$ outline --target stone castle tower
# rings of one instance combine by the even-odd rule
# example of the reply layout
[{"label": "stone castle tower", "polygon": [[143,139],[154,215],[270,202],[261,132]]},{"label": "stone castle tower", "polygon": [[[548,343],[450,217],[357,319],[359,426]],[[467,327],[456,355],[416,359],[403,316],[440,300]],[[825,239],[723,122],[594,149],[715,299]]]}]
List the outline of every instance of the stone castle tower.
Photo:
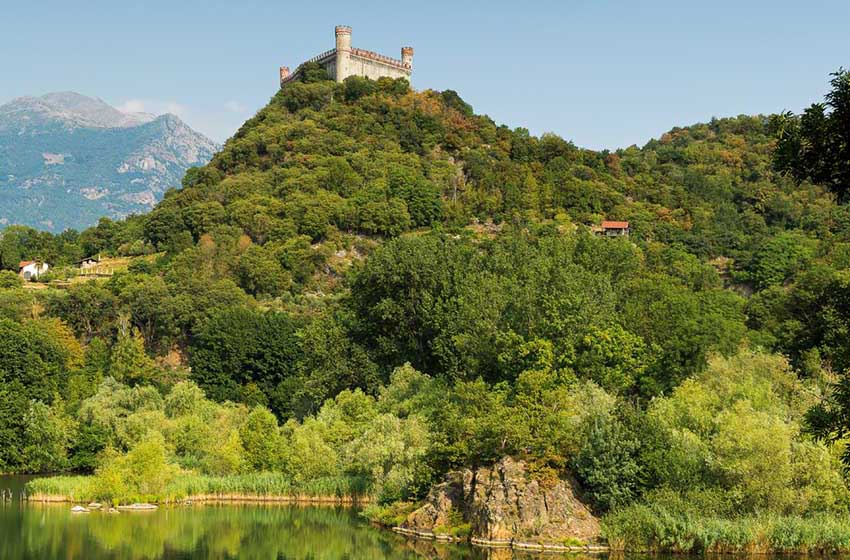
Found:
[{"label": "stone castle tower", "polygon": [[336,26],[335,31],[335,48],[318,55],[299,65],[294,72],[290,72],[289,68],[285,66],[280,67],[280,87],[299,78],[304,65],[308,62],[317,62],[328,72],[329,76],[339,82],[350,76],[358,76],[376,79],[383,77],[410,79],[412,73],[413,57],[413,47],[405,47],[401,48],[401,59],[397,59],[366,50],[352,47],[351,40],[352,28],[347,26]]}]

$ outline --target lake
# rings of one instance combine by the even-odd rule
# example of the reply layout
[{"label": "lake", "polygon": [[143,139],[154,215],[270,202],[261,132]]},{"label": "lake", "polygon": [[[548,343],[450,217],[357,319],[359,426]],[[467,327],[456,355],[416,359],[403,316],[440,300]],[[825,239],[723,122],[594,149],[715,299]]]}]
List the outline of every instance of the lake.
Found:
[{"label": "lake", "polygon": [[0,559],[74,560],[127,559],[149,560],[164,559],[229,558],[273,560],[400,560],[427,559],[454,560],[496,560],[540,558],[539,555],[514,554],[509,551],[489,551],[467,546],[441,545],[432,542],[406,539],[389,531],[378,529],[366,522],[351,508],[276,505],[212,504],[166,507],[150,512],[139,512],[72,514],[70,504],[30,504],[16,499],[27,477],[0,476],[0,489],[12,489],[17,495],[12,502],[0,502]]}]

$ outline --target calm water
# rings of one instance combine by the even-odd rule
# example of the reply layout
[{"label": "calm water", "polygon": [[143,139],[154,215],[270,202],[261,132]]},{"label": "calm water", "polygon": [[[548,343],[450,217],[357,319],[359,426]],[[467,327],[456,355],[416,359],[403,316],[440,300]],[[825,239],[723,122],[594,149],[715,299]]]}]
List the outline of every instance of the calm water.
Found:
[{"label": "calm water", "polygon": [[[508,551],[488,551],[472,548],[409,540],[387,531],[379,530],[362,521],[354,510],[341,508],[250,505],[199,505],[158,509],[153,512],[71,514],[69,504],[46,505],[15,502],[0,502],[0,559],[74,560],[127,559],[192,559],[199,558],[283,560],[388,560],[393,559],[488,560],[529,559],[541,556],[512,554]],[[0,488],[20,491],[25,481],[23,477],[0,476]]]}]

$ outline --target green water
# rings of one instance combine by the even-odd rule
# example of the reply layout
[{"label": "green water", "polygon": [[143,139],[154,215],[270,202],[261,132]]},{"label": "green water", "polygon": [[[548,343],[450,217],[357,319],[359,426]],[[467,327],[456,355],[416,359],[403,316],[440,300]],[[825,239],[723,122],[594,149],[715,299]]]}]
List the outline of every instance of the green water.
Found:
[{"label": "green water", "polygon": [[[360,518],[355,510],[344,508],[249,505],[199,505],[161,508],[152,512],[71,514],[69,504],[30,504],[16,500],[0,503],[0,559],[74,560],[129,559],[194,559],[199,558],[285,560],[386,560],[394,559],[495,560],[541,558],[538,556],[513,554],[509,551],[492,552],[465,546],[439,545],[425,541],[408,540],[391,532],[374,528]],[[21,477],[0,476],[0,488],[20,492],[26,479]]]}]

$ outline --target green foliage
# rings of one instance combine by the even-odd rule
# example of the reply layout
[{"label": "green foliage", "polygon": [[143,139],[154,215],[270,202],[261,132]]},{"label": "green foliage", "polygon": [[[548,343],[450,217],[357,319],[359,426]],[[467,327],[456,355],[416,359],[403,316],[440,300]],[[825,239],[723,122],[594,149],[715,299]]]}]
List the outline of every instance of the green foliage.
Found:
[{"label": "green foliage", "polygon": [[256,407],[251,410],[240,432],[240,437],[243,444],[248,462],[253,469],[259,471],[271,471],[280,467],[280,447],[282,443],[280,439],[278,421],[268,408]]},{"label": "green foliage", "polygon": [[576,360],[573,366],[580,376],[590,378],[609,392],[616,394],[627,394],[645,376],[652,365],[653,355],[642,338],[629,332],[618,325],[605,329],[595,327],[579,341]]},{"label": "green foliage", "polygon": [[810,554],[828,553],[850,550],[850,527],[842,516],[819,514],[808,516],[724,516],[710,511],[701,511],[686,502],[694,496],[676,497],[662,495],[646,504],[635,504],[608,516],[603,521],[603,534],[613,549],[637,552],[667,552],[693,554],[718,553],[753,553],[778,552]]},{"label": "green foliage", "polygon": [[121,502],[125,503],[155,501],[163,494],[178,472],[177,467],[169,463],[166,454],[165,443],[161,435],[153,432],[123,455],[108,451],[96,473],[93,485],[96,498],[116,503]]},{"label": "green foliage", "polygon": [[146,382],[150,383],[156,380],[157,373],[155,364],[145,351],[143,339],[137,329],[130,330],[125,323],[119,330],[117,339],[111,350],[109,372],[112,377],[119,381],[124,381],[130,384],[134,384]]},{"label": "green foliage", "polygon": [[361,513],[365,518],[384,527],[397,527],[402,525],[410,513],[414,511],[416,507],[416,503],[399,501],[391,504],[383,505],[375,503],[371,503],[364,507]]},{"label": "green foliage", "polygon": [[639,495],[641,483],[641,467],[638,460],[639,441],[633,434],[629,434],[617,419],[605,414],[596,414],[589,426],[586,443],[579,451],[572,462],[576,474],[583,483],[593,503],[604,511],[630,503]]},{"label": "green foliage", "polygon": [[56,402],[50,407],[39,401],[32,401],[24,419],[24,443],[23,454],[26,471],[35,472],[55,472],[64,470],[68,465],[68,449],[75,427],[73,420],[66,415],[62,407],[61,401]]},{"label": "green foliage", "polygon": [[7,289],[19,287],[23,285],[22,279],[14,272],[10,270],[0,270],[0,289],[4,290]]},{"label": "green foliage", "polygon": [[788,113],[776,117],[772,124],[776,128],[779,140],[775,156],[775,164],[778,170],[791,175],[798,181],[808,180],[825,186],[842,198],[846,198],[847,186],[850,182],[850,118],[850,74],[842,68],[832,74],[831,89],[825,97],[825,103],[815,103],[798,116]]},{"label": "green foliage", "polygon": [[[641,460],[653,485],[666,486],[684,491],[689,488],[712,487],[723,491],[738,512],[804,513],[809,510],[840,510],[847,507],[849,494],[845,483],[838,473],[837,459],[824,447],[813,443],[800,433],[802,417],[809,404],[804,399],[805,389],[780,357],[745,352],[728,359],[715,359],[704,373],[683,383],[668,397],[654,400],[649,409]],[[801,476],[803,463],[812,476]]]},{"label": "green foliage", "polygon": [[332,77],[328,75],[327,71],[317,62],[307,62],[301,66],[301,82],[306,84],[324,81],[332,80]]},{"label": "green foliage", "polygon": [[286,395],[278,393],[278,387],[288,379],[298,374],[300,349],[296,337],[294,321],[284,313],[265,313],[239,307],[216,314],[200,326],[192,340],[189,353],[192,376],[205,391],[218,400],[239,400],[242,386],[254,383],[261,387],[264,393],[271,396],[272,409],[283,413],[287,408]]},{"label": "green foliage", "polygon": [[815,248],[815,243],[804,236],[793,232],[783,232],[769,239],[754,255],[752,270],[750,276],[757,289],[764,289],[773,285],[781,284],[806,267],[814,256]]},{"label": "green foliage", "polygon": [[[603,153],[583,150],[554,135],[532,136],[477,115],[455,92],[412,92],[405,80],[351,78],[338,85],[317,65],[306,65],[300,81],[289,83],[229,141],[211,164],[186,174],[181,191],[171,191],[150,214],[59,237],[12,226],[0,238],[0,266],[12,270],[24,257],[70,262],[81,251],[160,254],[135,259],[109,279],[34,290],[0,289],[0,470],[75,468],[98,472],[90,492],[120,500],[146,496],[167,501],[185,495],[368,494],[382,505],[414,502],[449,470],[487,465],[509,455],[525,461],[541,482],[574,475],[595,509],[608,515],[605,528],[615,546],[668,550],[742,550],[764,545],[790,551],[828,541],[795,516],[844,515],[850,502],[838,455],[846,448],[850,318],[850,213],[820,186],[786,179],[772,170],[773,126],[766,117],[741,117],[676,129],[644,146]],[[630,220],[629,238],[596,237],[586,226],[607,218]],[[459,517],[441,530],[461,536],[469,529]],[[373,514],[390,521],[406,510],[390,506]]]},{"label": "green foliage", "polygon": [[239,260],[237,273],[240,286],[248,293],[254,295],[278,296],[289,287],[289,278],[278,260],[262,248],[256,247],[251,247],[242,254]]},{"label": "green foliage", "polygon": [[62,318],[74,331],[79,336],[85,340],[89,340],[95,336],[108,334],[110,327],[117,318],[116,313],[117,302],[115,297],[110,291],[100,284],[95,282],[85,282],[72,287],[66,292],[52,295],[47,302],[49,312],[53,315]]}]

